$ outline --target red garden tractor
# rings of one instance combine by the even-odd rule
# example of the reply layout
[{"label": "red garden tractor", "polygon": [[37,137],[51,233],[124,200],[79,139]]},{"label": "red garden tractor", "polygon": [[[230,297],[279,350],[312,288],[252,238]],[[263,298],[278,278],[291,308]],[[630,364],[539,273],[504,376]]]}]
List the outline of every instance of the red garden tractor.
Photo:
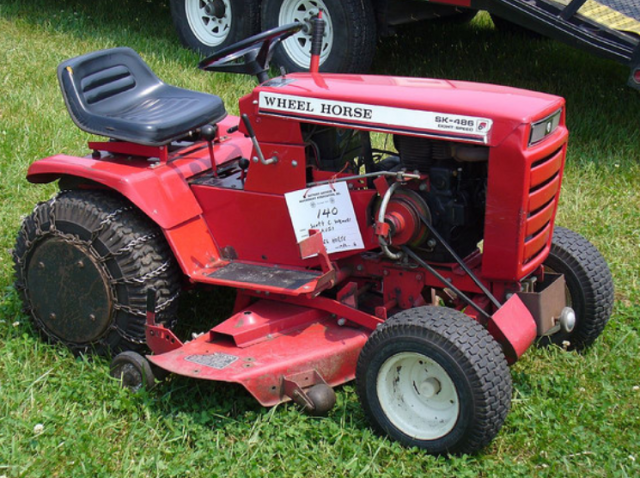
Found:
[{"label": "red garden tractor", "polygon": [[[336,401],[332,387],[356,379],[358,396],[373,428],[406,445],[421,447],[432,453],[471,453],[488,444],[501,428],[510,407],[512,385],[509,368],[535,340],[581,350],[592,343],[603,330],[612,310],[613,286],[607,264],[592,244],[576,233],[554,225],[567,146],[563,98],[514,88],[447,80],[317,73],[323,22],[315,18],[310,72],[268,77],[269,59],[279,42],[309,25],[292,23],[254,36],[201,61],[201,69],[257,75],[260,84],[240,101],[240,117],[228,116],[220,97],[169,86],[158,79],[136,53],[127,47],[98,51],[62,62],[57,73],[69,113],[77,126],[106,140],[90,142],[88,156],[55,155],[33,163],[27,177],[33,184],[59,180],[60,192],[51,200],[37,205],[21,226],[14,251],[16,286],[38,331],[78,353],[116,354],[111,373],[132,389],[154,385],[154,374],[169,372],[189,377],[242,384],[264,407],[292,400],[314,414],[326,413]],[[173,332],[180,290],[193,286],[234,288],[237,294],[233,314],[222,322],[211,316],[210,330],[185,342]]]}]

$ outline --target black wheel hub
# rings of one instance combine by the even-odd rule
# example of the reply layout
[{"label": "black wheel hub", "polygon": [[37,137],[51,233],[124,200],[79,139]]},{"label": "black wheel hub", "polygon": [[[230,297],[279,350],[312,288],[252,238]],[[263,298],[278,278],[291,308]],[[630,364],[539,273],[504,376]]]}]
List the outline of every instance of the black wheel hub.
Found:
[{"label": "black wheel hub", "polygon": [[34,317],[43,324],[45,332],[67,343],[80,344],[88,344],[95,341],[104,334],[111,321],[112,297],[106,272],[87,247],[69,242],[59,237],[53,237],[37,245],[28,262],[26,273],[30,304]]},{"label": "black wheel hub", "polygon": [[142,373],[133,363],[122,363],[112,371],[112,375],[121,379],[123,387],[135,392],[139,390],[143,387],[144,381]]},{"label": "black wheel hub", "polygon": [[209,15],[218,18],[224,18],[226,11],[225,3],[221,0],[214,0],[210,2],[205,6],[205,12]]}]

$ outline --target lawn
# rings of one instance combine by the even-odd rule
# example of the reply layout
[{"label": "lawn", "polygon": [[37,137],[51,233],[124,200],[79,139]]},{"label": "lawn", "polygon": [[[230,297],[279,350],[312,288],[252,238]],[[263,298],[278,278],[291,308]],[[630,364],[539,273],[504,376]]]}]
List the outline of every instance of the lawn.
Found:
[{"label": "lawn", "polygon": [[[78,130],[67,116],[54,72],[59,61],[96,49],[125,45],[136,49],[165,82],[217,94],[223,98],[230,113],[237,113],[237,98],[254,86],[253,78],[198,72],[197,55],[180,47],[172,28],[167,4],[146,0],[1,1],[0,6],[0,373],[0,477],[66,477],[275,476],[298,477],[367,476],[583,476],[622,477],[640,476],[640,137],[640,93],[624,86],[628,72],[624,67],[582,53],[555,42],[509,36],[495,31],[484,15],[469,25],[419,25],[381,43],[373,67],[374,73],[451,78],[512,85],[566,96],[571,137],[558,223],[582,233],[598,247],[610,264],[616,287],[615,313],[603,335],[590,350],[581,355],[556,348],[530,350],[512,369],[514,393],[512,410],[499,436],[483,452],[475,456],[431,457],[415,449],[406,449],[372,433],[359,406],[353,384],[338,388],[338,404],[326,418],[309,417],[291,403],[264,410],[241,388],[175,378],[151,391],[132,396],[108,376],[108,360],[76,358],[63,348],[44,343],[34,333],[12,287],[11,249],[23,215],[55,192],[57,185],[35,186],[23,179],[30,162],[53,153],[86,154],[87,135]],[[181,307],[180,318],[185,329],[206,314],[222,320],[228,295],[191,294]]]}]

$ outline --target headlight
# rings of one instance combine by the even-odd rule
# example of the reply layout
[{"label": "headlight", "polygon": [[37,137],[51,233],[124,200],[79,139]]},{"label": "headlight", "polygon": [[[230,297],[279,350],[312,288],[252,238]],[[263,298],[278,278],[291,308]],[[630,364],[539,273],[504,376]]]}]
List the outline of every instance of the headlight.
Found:
[{"label": "headlight", "polygon": [[544,119],[532,124],[529,142],[529,146],[533,145],[543,140],[547,136],[555,131],[559,125],[562,113],[562,109],[558,110]]}]

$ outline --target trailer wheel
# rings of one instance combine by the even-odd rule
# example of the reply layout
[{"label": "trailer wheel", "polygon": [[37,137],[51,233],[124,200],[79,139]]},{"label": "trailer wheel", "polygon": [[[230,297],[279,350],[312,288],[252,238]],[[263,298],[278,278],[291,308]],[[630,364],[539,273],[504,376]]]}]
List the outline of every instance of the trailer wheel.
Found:
[{"label": "trailer wheel", "polygon": [[[294,22],[304,22],[315,16],[321,8],[325,22],[325,33],[320,58],[320,70],[327,72],[364,72],[370,67],[375,51],[376,42],[375,21],[371,0],[262,0],[262,28],[268,29]],[[310,63],[311,32],[301,31],[283,42],[277,47],[273,58],[274,62],[289,71],[308,71]]]},{"label": "trailer wheel", "polygon": [[209,55],[220,49],[235,43],[254,34],[259,31],[259,0],[171,0],[170,6],[173,22],[181,42],[186,46],[205,55]]},{"label": "trailer wheel", "polygon": [[141,350],[145,344],[146,289],[152,287],[158,291],[158,319],[170,327],[176,315],[178,295],[180,291],[180,272],[173,256],[159,228],[131,204],[122,198],[103,191],[61,191],[48,202],[38,204],[30,215],[25,218],[19,231],[13,253],[16,289],[20,291],[25,311],[29,313],[36,329],[53,342],[61,342],[75,353],[94,352],[100,354],[115,353],[124,350]]},{"label": "trailer wheel", "polygon": [[499,345],[479,323],[460,312],[442,307],[420,307],[404,311],[392,317],[376,329],[363,348],[358,361],[356,374],[358,395],[368,418],[375,429],[408,446],[417,446],[431,453],[472,453],[486,446],[497,434],[504,422],[510,407],[512,383],[506,360]]},{"label": "trailer wheel", "polygon": [[576,324],[571,332],[560,332],[540,340],[543,345],[551,343],[562,345],[565,341],[569,342],[569,349],[582,350],[591,345],[603,331],[611,315],[614,298],[614,289],[612,277],[606,261],[595,247],[586,239],[578,233],[556,225],[554,231],[550,253],[544,264],[547,271],[565,274],[567,305],[574,310],[576,317]]},{"label": "trailer wheel", "polygon": [[155,379],[151,365],[147,359],[138,353],[131,351],[126,351],[119,354],[112,360],[110,368],[110,375],[120,381],[122,387],[128,389],[132,392],[137,392],[143,389],[148,391],[155,386]]}]

